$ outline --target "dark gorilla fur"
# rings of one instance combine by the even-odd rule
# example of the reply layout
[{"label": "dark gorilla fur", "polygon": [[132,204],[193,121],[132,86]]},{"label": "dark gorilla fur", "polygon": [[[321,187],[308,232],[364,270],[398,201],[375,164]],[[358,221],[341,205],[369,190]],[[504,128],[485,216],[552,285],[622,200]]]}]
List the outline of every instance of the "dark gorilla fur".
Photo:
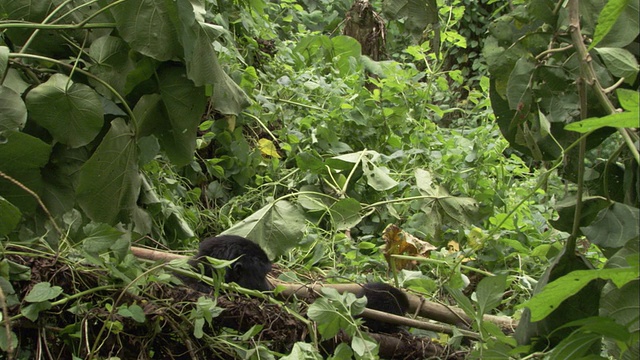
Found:
[{"label": "dark gorilla fur", "polygon": [[[196,272],[199,272],[199,264],[202,264],[204,269],[204,275],[210,277],[213,275],[214,269],[211,265],[204,257],[210,257],[223,260],[231,260],[238,258],[231,266],[225,269],[225,282],[229,283],[234,282],[245,288],[262,291],[266,291],[271,290],[271,285],[266,281],[266,276],[271,269],[271,263],[266,254],[260,246],[250,240],[240,236],[230,235],[222,235],[208,238],[201,241],[198,252],[188,263],[194,268]],[[181,279],[188,285],[196,290],[203,292],[210,292],[212,288],[208,285],[195,279],[181,276]]]},{"label": "dark gorilla fur", "polygon": [[[359,297],[366,296],[367,300],[367,308],[385,312],[396,315],[404,316],[409,307],[409,302],[405,293],[398,289],[390,285],[383,283],[367,283],[362,286],[362,290],[357,296]],[[387,323],[377,320],[364,318],[364,324],[370,331],[380,333],[397,333],[407,331],[396,325]]]}]

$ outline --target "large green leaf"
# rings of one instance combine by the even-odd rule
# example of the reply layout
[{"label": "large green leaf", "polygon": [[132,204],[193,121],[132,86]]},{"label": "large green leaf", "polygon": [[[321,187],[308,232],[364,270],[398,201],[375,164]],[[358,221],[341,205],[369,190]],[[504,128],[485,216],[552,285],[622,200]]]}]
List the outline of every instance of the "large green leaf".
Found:
[{"label": "large green leaf", "polygon": [[168,117],[157,119],[158,123],[155,132],[164,150],[175,165],[182,166],[188,163],[192,160],[196,144],[197,128],[206,105],[206,99],[204,95],[204,88],[194,86],[193,82],[187,78],[183,68],[173,67],[161,71],[158,75],[160,91],[164,112]]},{"label": "large green leaf", "polygon": [[611,280],[617,287],[621,287],[631,281],[638,278],[638,268],[627,268],[605,269],[577,270],[561,277],[546,285],[544,289],[522,305],[531,309],[531,321],[538,321],[544,318],[558,308],[560,304],[571,296],[577,293],[589,283],[594,280],[600,279]]},{"label": "large green leaf", "polygon": [[[601,285],[599,274],[589,273],[591,281],[581,283],[578,288],[558,289],[558,285],[552,285],[550,296],[544,296],[543,307],[548,307],[546,301],[551,302],[553,311],[541,321],[532,321],[532,309],[526,308],[517,327],[515,336],[519,344],[527,344],[534,342],[534,349],[541,349],[547,346],[553,347],[572,332],[573,328],[559,328],[572,321],[594,316],[598,314]],[[566,246],[561,253],[557,256],[539,280],[534,291],[535,294],[541,293],[556,280],[575,271],[593,270],[593,265],[583,257],[567,251]],[[540,317],[546,309],[536,309],[536,318]],[[566,279],[574,279],[573,275]]]},{"label": "large green leaf", "polygon": [[153,133],[160,124],[169,122],[163,110],[162,103],[162,97],[158,94],[145,94],[137,102],[133,110],[134,115],[137,121],[136,126],[136,134],[138,138],[142,138],[148,136]]},{"label": "large green leaf", "polygon": [[21,217],[20,210],[1,196],[0,197],[0,236],[6,235],[16,227],[20,221]]},{"label": "large green leaf", "polygon": [[[605,345],[610,354],[615,358],[627,360],[637,359],[640,352],[640,341],[638,335],[640,332],[640,298],[638,294],[640,291],[640,280],[636,279],[619,288],[611,283],[607,284],[603,289],[600,311],[600,316],[612,318],[616,323],[626,327],[634,340],[627,351],[621,354],[620,343],[613,341],[605,341]],[[605,266],[608,268],[622,268],[631,265],[637,265],[638,247],[638,239],[634,241],[630,241],[621,249],[614,254],[609,260]]]},{"label": "large green leaf", "polygon": [[224,234],[231,234],[243,236],[257,242],[266,251],[270,258],[274,258],[283,254],[290,248],[299,244],[301,240],[306,221],[302,211],[296,206],[285,200],[278,200],[268,204],[248,217],[224,231]]},{"label": "large green leaf", "polygon": [[503,298],[505,290],[507,286],[507,276],[503,274],[487,277],[481,280],[477,287],[476,294],[478,305],[478,311],[480,315],[488,314],[492,310],[500,304]]},{"label": "large green leaf", "polygon": [[[48,162],[51,151],[51,147],[39,139],[23,133],[15,131],[2,131],[0,134],[0,171],[12,177],[23,185],[37,194],[41,191],[43,185],[42,180],[41,169]],[[24,213],[30,213],[34,211],[36,204],[36,199],[16,185],[1,177],[0,178],[0,195],[13,204]]]},{"label": "large green leaf", "polygon": [[608,0],[598,17],[598,23],[595,29],[594,40],[590,47],[591,48],[598,45],[609,47],[624,47],[632,43],[636,38],[640,30],[640,20],[638,17],[640,0]]},{"label": "large green leaf", "polygon": [[595,49],[602,58],[607,68],[611,73],[612,75],[625,78],[627,83],[632,84],[636,79],[638,72],[638,62],[634,55],[626,49],[616,48],[597,48]]},{"label": "large green leaf", "polygon": [[[121,38],[112,36],[105,36],[95,40],[91,45],[89,49],[89,54],[95,62],[88,70],[92,73],[110,85],[114,90],[123,95],[126,95],[125,88],[127,80],[127,74],[134,69],[134,65],[129,55],[130,50],[128,46]],[[108,98],[113,98],[113,94],[101,84],[95,81],[90,78],[91,83],[95,86],[96,90],[104,96]]]},{"label": "large green leaf", "polygon": [[181,58],[182,51],[170,14],[175,12],[176,2],[160,0],[139,0],[137,1],[125,1],[110,9],[116,21],[116,28],[119,34],[128,44],[131,48],[147,56],[160,61],[166,61]]},{"label": "large green leaf", "polygon": [[178,38],[184,49],[184,56],[188,77],[194,82],[196,86],[213,85],[213,91],[212,102],[215,109],[220,113],[238,115],[244,107],[249,106],[249,99],[242,89],[227,75],[219,64],[217,55],[213,47],[214,41],[226,31],[221,27],[205,23],[204,18],[205,8],[197,1],[183,1],[178,3],[178,17],[174,18],[175,26],[178,31]]},{"label": "large green leaf", "polygon": [[23,128],[27,120],[27,110],[25,105],[19,94],[7,87],[0,85],[0,131],[7,130],[19,130]]},{"label": "large green leaf", "polygon": [[407,19],[404,21],[407,31],[417,36],[422,36],[425,30],[430,26],[435,27],[438,22],[438,6],[435,0],[386,0],[383,4],[384,12],[389,18],[399,20],[403,18]]},{"label": "large green leaf", "polygon": [[[575,196],[568,196],[568,197],[559,201],[556,206],[556,210],[559,216],[556,220],[551,220],[550,222],[555,229],[570,233],[573,227],[576,202]],[[581,218],[579,221],[581,226],[586,226],[592,223],[600,211],[610,206],[611,202],[605,198],[600,196],[593,196],[591,197],[585,197],[582,199]]]},{"label": "large green leaf", "polygon": [[612,205],[600,211],[596,219],[588,225],[580,228],[587,238],[596,245],[607,248],[621,248],[630,240],[639,238],[640,232],[638,225],[640,221],[640,211],[638,208],[629,206],[621,203],[613,203]]},{"label": "large green leaf", "polygon": [[353,60],[359,60],[361,57],[361,46],[356,39],[349,36],[336,36],[331,39],[334,56],[333,57],[335,63],[341,75],[346,76],[348,73],[353,72]]},{"label": "large green leaf", "polygon": [[359,202],[352,198],[347,198],[340,200],[331,206],[330,211],[333,222],[336,230],[346,230],[354,227],[363,220],[360,214],[361,206]]},{"label": "large green leaf", "polygon": [[601,117],[594,118],[590,118],[569,124],[564,129],[574,131],[581,133],[585,133],[606,127],[636,128],[640,126],[640,114],[637,112],[624,112],[618,113]]},{"label": "large green leaf", "polygon": [[77,185],[79,170],[90,157],[90,150],[86,147],[72,149],[65,146],[56,146],[53,150],[49,163],[42,172],[44,183],[44,187],[42,191],[42,199],[45,204],[52,214],[63,214],[72,209],[76,203],[76,198],[75,189]]},{"label": "large green leaf", "polygon": [[53,74],[48,81],[38,86],[29,92],[26,97],[26,103],[30,118],[49,131],[55,140],[74,148],[86,145],[93,140],[103,127],[103,108],[98,94],[89,86],[71,81],[65,74]]},{"label": "large green leaf", "polygon": [[120,117],[111,122],[111,127],[103,140],[94,153],[80,170],[78,187],[76,191],[79,205],[93,221],[115,224],[120,220],[125,220],[135,207],[140,187],[140,177],[138,169],[137,148],[133,131],[129,127]]},{"label": "large green leaf", "polygon": [[508,80],[507,89],[507,97],[510,109],[520,111],[524,108],[528,109],[532,100],[531,97],[531,88],[533,73],[535,69],[535,65],[531,59],[524,57],[516,62]]}]

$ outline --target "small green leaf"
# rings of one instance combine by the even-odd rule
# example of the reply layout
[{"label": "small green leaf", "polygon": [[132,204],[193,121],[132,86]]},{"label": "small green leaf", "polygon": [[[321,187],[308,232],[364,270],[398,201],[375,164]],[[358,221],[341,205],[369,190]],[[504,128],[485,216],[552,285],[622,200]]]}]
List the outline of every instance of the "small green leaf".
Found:
[{"label": "small green leaf", "polygon": [[589,50],[593,49],[610,31],[627,5],[630,0],[608,0],[598,17],[598,23],[595,29],[593,40],[589,48]]},{"label": "small green leaf", "polygon": [[57,286],[53,286],[53,288],[49,282],[42,282],[35,285],[24,298],[25,301],[33,303],[45,301],[53,299],[59,296],[63,291],[61,287]]},{"label": "small green leaf", "polygon": [[10,334],[8,338],[6,331],[6,327],[2,326],[1,328],[0,326],[0,350],[4,351],[8,351],[9,349],[9,337],[11,338],[10,344],[12,345],[12,349],[15,349],[17,344],[18,344],[18,339],[15,333],[11,330]]},{"label": "small green leaf", "polygon": [[144,311],[140,306],[136,304],[132,304],[131,306],[122,305],[119,309],[117,313],[125,317],[131,318],[139,323],[144,323],[146,319]]},{"label": "small green leaf", "polygon": [[197,318],[194,322],[194,337],[198,338],[196,339],[200,339],[203,337],[204,333],[203,329],[205,322],[206,321],[202,318]]},{"label": "small green leaf", "polygon": [[31,321],[35,322],[38,318],[40,312],[45,311],[51,309],[52,305],[48,300],[43,302],[39,302],[31,304],[21,309],[21,314]]},{"label": "small green leaf", "polygon": [[374,355],[377,343],[370,339],[366,339],[355,335],[352,339],[351,346],[353,350],[357,355],[361,356],[370,355]]},{"label": "small green leaf", "polygon": [[637,91],[621,88],[616,89],[616,94],[621,105],[623,109],[629,112],[633,112],[637,113],[640,112],[639,95]]},{"label": "small green leaf", "polygon": [[93,223],[93,222],[86,225],[83,230],[87,237],[83,241],[83,250],[89,254],[96,256],[105,252],[110,249],[123,234],[122,232],[106,224],[100,223]]},{"label": "small green leaf", "polygon": [[602,58],[606,67],[614,76],[618,77],[625,78],[627,83],[633,83],[637,77],[638,71],[638,62],[634,55],[625,49],[619,48],[597,48],[595,49]]},{"label": "small green leaf", "polygon": [[323,358],[318,351],[312,344],[308,343],[300,342],[296,342],[293,347],[290,354],[280,358],[280,360],[322,360]]},{"label": "small green leaf", "polygon": [[111,127],[98,147],[91,157],[87,160],[78,173],[77,198],[79,204],[92,220],[109,224],[114,224],[122,217],[127,217],[136,206],[141,181],[137,161],[137,149],[134,133],[122,118],[116,118],[111,123]]}]

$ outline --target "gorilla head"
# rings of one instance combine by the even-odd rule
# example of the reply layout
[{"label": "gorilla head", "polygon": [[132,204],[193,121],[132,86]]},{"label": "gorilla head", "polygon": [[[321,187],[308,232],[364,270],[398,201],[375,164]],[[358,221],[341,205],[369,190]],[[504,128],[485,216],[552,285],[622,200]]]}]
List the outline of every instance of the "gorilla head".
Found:
[{"label": "gorilla head", "polygon": [[[266,278],[267,273],[271,270],[271,263],[266,254],[259,245],[241,236],[229,235],[222,235],[214,237],[207,238],[200,242],[198,253],[188,262],[194,269],[199,269],[198,264],[202,264],[204,268],[204,275],[211,277],[213,273],[213,267],[203,257],[210,257],[223,260],[232,260],[237,259],[230,267],[226,268],[225,277],[225,283],[234,282],[245,288],[263,291],[271,290],[271,287]],[[197,290],[207,292],[211,290],[209,286],[201,282],[194,284],[193,280],[186,283]]]}]

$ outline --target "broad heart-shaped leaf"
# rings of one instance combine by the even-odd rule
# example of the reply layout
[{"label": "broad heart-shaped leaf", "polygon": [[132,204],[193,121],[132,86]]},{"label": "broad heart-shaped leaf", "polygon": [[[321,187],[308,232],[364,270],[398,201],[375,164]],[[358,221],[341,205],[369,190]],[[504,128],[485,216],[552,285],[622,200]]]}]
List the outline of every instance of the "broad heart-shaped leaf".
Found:
[{"label": "broad heart-shaped leaf", "polygon": [[202,15],[205,9],[196,5],[196,2],[180,1],[177,4],[178,17],[173,19],[177,21],[174,25],[178,31],[177,36],[184,49],[184,57],[187,69],[188,78],[194,82],[196,86],[213,85],[213,105],[216,110],[223,114],[239,115],[244,107],[249,106],[249,99],[242,89],[225,73],[218,61],[217,55],[213,47],[213,42],[226,30],[214,25],[205,23]]},{"label": "broad heart-shaped leaf", "polygon": [[[113,36],[103,36],[92,42],[88,53],[96,61],[89,69],[91,73],[95,75],[107,83],[122,95],[126,95],[125,88],[127,80],[127,74],[134,69],[134,65],[129,55],[130,49],[123,39]],[[113,94],[101,84],[90,78],[89,80],[94,86],[99,93],[108,98],[113,99]]]},{"label": "broad heart-shaped leaf", "polygon": [[17,226],[20,221],[21,217],[21,213],[19,209],[0,195],[0,237],[8,234]]},{"label": "broad heart-shaped leaf", "polygon": [[145,323],[146,317],[144,311],[138,304],[133,304],[129,306],[124,305],[120,306],[118,310],[118,314],[122,315],[122,316],[131,318],[139,323]]},{"label": "broad heart-shaped leaf", "polygon": [[76,190],[78,203],[92,221],[114,224],[120,220],[127,221],[131,212],[135,208],[140,186],[140,177],[138,169],[137,149],[134,134],[122,118],[118,118],[110,122],[112,126],[94,153],[79,171],[78,186]]},{"label": "broad heart-shaped leaf", "polygon": [[[568,197],[559,201],[556,205],[556,210],[560,216],[555,220],[551,220],[550,222],[553,227],[558,230],[570,233],[572,230],[574,219],[576,200],[574,196],[568,196]],[[610,206],[611,202],[604,197],[596,196],[584,197],[582,200],[582,204],[580,224],[582,226],[586,226],[592,223],[602,209],[604,209]]]},{"label": "broad heart-shaped leaf", "polygon": [[531,81],[535,67],[535,66],[531,59],[524,57],[517,61],[509,77],[507,88],[507,97],[509,104],[510,110],[516,110],[528,105],[532,102],[531,95]]},{"label": "broad heart-shaped leaf", "polygon": [[340,200],[331,206],[330,211],[333,222],[337,231],[351,229],[361,222],[362,218],[360,215],[361,206],[359,202],[352,198],[348,198]]},{"label": "broad heart-shaped leaf", "polygon": [[341,36],[332,37],[331,39],[334,55],[333,60],[341,75],[345,76],[349,73],[354,71],[353,67],[354,61],[352,60],[359,60],[361,56],[361,45],[357,40],[349,36],[339,35]]},{"label": "broad heart-shaped leaf", "polygon": [[84,234],[85,232],[86,237],[83,241],[82,250],[91,255],[96,256],[105,252],[110,249],[123,234],[124,233],[104,223],[92,223],[87,224],[83,229]]},{"label": "broad heart-shaped leaf", "polygon": [[197,128],[206,105],[206,100],[203,87],[197,87],[187,77],[183,68],[175,67],[162,70],[158,73],[160,92],[163,104],[167,117],[158,119],[159,123],[155,129],[155,134],[158,138],[163,149],[176,166],[183,166],[192,160],[196,144]]},{"label": "broad heart-shaped leaf", "polygon": [[27,120],[27,110],[25,105],[19,94],[7,87],[0,85],[0,131],[7,130],[19,130],[23,128]]},{"label": "broad heart-shaped leaf", "polygon": [[301,342],[299,341],[294,344],[290,354],[287,355],[280,358],[280,360],[323,360],[323,357],[315,346],[309,343]]},{"label": "broad heart-shaped leaf", "polygon": [[290,248],[297,245],[301,240],[306,221],[302,211],[296,206],[285,200],[278,200],[268,204],[253,214],[223,232],[223,234],[232,234],[242,236],[257,242],[272,259],[283,254]]},{"label": "broad heart-shaped leaf", "polygon": [[[41,172],[41,168],[48,162],[51,151],[51,146],[38,139],[27,134],[15,131],[0,131],[0,170],[18,181],[23,185],[36,193],[40,193],[43,185]],[[36,206],[36,201],[34,197],[13,183],[3,178],[0,178],[0,195],[17,207],[22,213],[30,213],[34,211]]]},{"label": "broad heart-shaped leaf", "polygon": [[103,127],[103,108],[99,96],[93,89],[86,85],[72,82],[65,74],[53,74],[48,81],[38,86],[29,92],[26,97],[26,103],[30,118],[49,131],[55,140],[74,148],[86,145],[93,140]]},{"label": "broad heart-shaped leaf", "polygon": [[580,228],[587,238],[596,245],[607,248],[621,248],[631,239],[638,239],[640,232],[638,225],[640,218],[640,209],[617,202],[599,212],[597,218],[587,226]]},{"label": "broad heart-shaped leaf", "polygon": [[[479,205],[475,199],[467,197],[459,197],[451,196],[445,188],[439,185],[431,184],[430,190],[423,181],[421,186],[430,191],[420,191],[431,197],[425,200],[421,208],[423,212],[430,216],[437,214],[442,221],[449,220],[458,224],[462,224],[468,226],[472,224],[479,209]],[[416,172],[417,176],[424,181],[424,172]]]},{"label": "broad heart-shaped leaf", "polygon": [[636,78],[638,73],[638,62],[634,55],[629,52],[628,50],[620,48],[597,48],[595,49],[602,58],[607,69],[616,77],[624,77],[627,83],[632,84]]},{"label": "broad heart-shaped leaf", "polygon": [[389,18],[394,19],[406,18],[405,22],[406,30],[415,35],[422,35],[426,28],[430,25],[434,25],[438,23],[438,10],[436,0],[385,0],[383,3],[383,11]]},{"label": "broad heart-shaped leaf", "polygon": [[176,2],[160,0],[140,0],[138,1],[125,1],[111,8],[111,12],[116,22],[116,27],[120,36],[126,41],[131,48],[140,53],[160,61],[166,61],[182,57],[182,49],[178,41],[176,31],[171,18],[177,11]]}]

